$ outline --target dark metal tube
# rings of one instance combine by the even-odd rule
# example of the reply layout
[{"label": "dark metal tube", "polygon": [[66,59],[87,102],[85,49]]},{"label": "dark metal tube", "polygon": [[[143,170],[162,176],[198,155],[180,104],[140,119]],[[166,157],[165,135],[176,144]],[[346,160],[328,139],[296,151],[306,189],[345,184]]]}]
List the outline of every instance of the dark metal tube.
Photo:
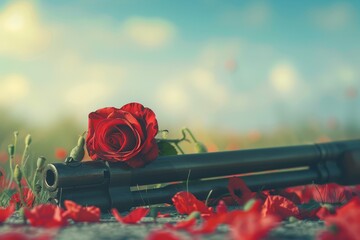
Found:
[{"label": "dark metal tube", "polygon": [[[223,152],[160,157],[152,163],[142,168],[132,169],[125,167],[123,163],[115,163],[102,161],[63,163],[48,164],[44,171],[44,189],[50,193],[51,201],[63,204],[63,200],[69,199],[84,205],[97,205],[105,211],[114,207],[121,210],[125,210],[137,205],[169,202],[174,194],[178,191],[185,190],[184,185],[179,184],[157,189],[145,191],[130,191],[131,186],[185,181],[190,180],[189,190],[201,199],[205,198],[210,190],[214,189],[214,196],[227,192],[227,179],[213,180],[200,180],[206,178],[223,177],[247,173],[258,173],[258,175],[244,176],[242,177],[252,190],[277,188],[314,183],[338,182],[344,184],[355,184],[360,183],[360,140],[347,141],[308,145],[244,150]],[[280,170],[306,167],[308,170],[301,170],[285,172],[279,172]],[[271,173],[262,173],[262,171],[278,171]]]},{"label": "dark metal tube", "polygon": [[360,140],[348,141],[298,146],[282,147],[258,149],[243,150],[200,154],[189,154],[173,156],[161,157],[144,168],[135,169],[131,171],[126,171],[122,168],[118,167],[116,163],[109,163],[111,170],[111,174],[112,178],[127,179],[131,186],[161,183],[173,181],[185,181],[189,177],[190,180],[204,178],[230,175],[237,174],[270,170],[274,170],[298,167],[307,166],[313,166],[322,162],[338,160],[343,156],[345,150],[350,151],[354,149],[360,149]]},{"label": "dark metal tube", "polygon": [[[250,189],[255,192],[257,191],[302,185],[312,183],[320,183],[319,175],[317,171],[313,169],[306,170],[284,172],[271,173],[260,175],[253,175],[241,177]],[[181,183],[166,186],[162,188],[153,189],[137,191],[133,191],[132,194],[134,201],[134,205],[138,206],[162,203],[170,203],[173,196],[178,192],[187,190],[187,184]],[[201,200],[205,200],[211,190],[213,190],[211,196],[216,198],[220,196],[228,193],[227,187],[229,179],[227,178],[222,178],[222,179],[199,181],[193,181],[188,183],[188,190]]]}]

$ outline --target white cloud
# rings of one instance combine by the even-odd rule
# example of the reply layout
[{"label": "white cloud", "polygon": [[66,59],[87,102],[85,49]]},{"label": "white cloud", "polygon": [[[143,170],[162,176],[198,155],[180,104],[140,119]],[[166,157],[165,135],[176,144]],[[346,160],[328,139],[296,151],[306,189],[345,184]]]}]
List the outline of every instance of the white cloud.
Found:
[{"label": "white cloud", "polygon": [[208,68],[212,68],[220,66],[224,66],[229,59],[233,59],[241,53],[242,49],[242,45],[243,43],[241,39],[214,39],[203,45],[205,46],[201,50],[199,58],[199,64],[203,67]]},{"label": "white cloud", "polygon": [[182,114],[186,113],[190,105],[189,105],[191,100],[190,99],[189,93],[186,89],[186,86],[178,83],[182,81],[170,81],[170,82],[163,84],[158,90],[157,97],[158,95],[158,102],[163,108],[165,110],[168,112],[182,115]]},{"label": "white cloud", "polygon": [[190,74],[189,79],[192,84],[200,95],[204,96],[206,100],[211,102],[213,107],[214,106],[221,106],[226,103],[228,95],[229,95],[228,91],[224,85],[218,82],[214,74],[210,71],[206,69],[198,68],[200,69],[194,69]]},{"label": "white cloud", "polygon": [[104,102],[108,97],[110,95],[114,92],[110,85],[106,84],[102,82],[96,81],[88,82],[90,81],[82,81],[84,82],[77,83],[72,86],[66,92],[64,97],[66,102],[71,106],[78,109],[90,107],[98,104]]},{"label": "white cloud", "polygon": [[13,74],[11,75],[5,76],[4,78],[0,79],[0,106],[4,106],[9,107],[18,103],[22,100],[24,100],[28,95],[30,91],[30,87],[29,82],[26,78],[27,77],[17,74]]},{"label": "white cloud", "polygon": [[170,41],[174,38],[176,31],[175,26],[170,22],[164,19],[158,18],[149,18],[135,17],[131,17],[124,22],[123,27],[124,32],[125,36],[129,38],[133,42],[142,47],[149,48],[157,48],[165,46],[170,43]]},{"label": "white cloud", "polygon": [[50,35],[41,24],[35,6],[29,1],[13,1],[0,12],[0,54],[10,55],[18,57],[26,57],[44,49],[48,42]]},{"label": "white cloud", "polygon": [[270,73],[269,79],[271,84],[274,89],[280,93],[286,94],[292,92],[297,84],[298,76],[297,72],[294,67],[291,64],[287,63],[280,63],[273,67]]},{"label": "white cloud", "polygon": [[241,10],[234,10],[232,9],[224,13],[223,17],[222,17],[226,24],[233,25],[235,26],[241,24],[239,25],[244,25],[254,27],[260,27],[265,25],[270,21],[271,17],[271,11],[272,13],[270,6],[264,2],[257,2],[240,9]]},{"label": "white cloud", "polygon": [[353,67],[345,65],[341,65],[343,66],[338,67],[337,72],[337,74],[336,74],[339,80],[345,84],[352,85],[356,84],[358,77],[357,73]]},{"label": "white cloud", "polygon": [[319,27],[325,30],[338,30],[343,28],[349,25],[354,17],[354,13],[352,8],[349,4],[345,3],[338,3],[326,7],[317,9],[312,11],[310,14],[311,19],[314,24]]}]

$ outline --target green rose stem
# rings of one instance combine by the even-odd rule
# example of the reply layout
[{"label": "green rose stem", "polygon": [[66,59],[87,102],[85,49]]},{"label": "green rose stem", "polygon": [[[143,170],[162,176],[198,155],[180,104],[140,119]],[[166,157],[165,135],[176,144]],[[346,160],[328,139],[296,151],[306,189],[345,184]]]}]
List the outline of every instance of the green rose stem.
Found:
[{"label": "green rose stem", "polygon": [[195,145],[195,151],[199,153],[203,153],[207,152],[207,150],[206,146],[202,143],[198,141],[197,140],[193,134],[190,130],[191,129],[189,129],[185,127],[185,128],[182,129],[183,134],[185,134],[186,131],[190,136]]},{"label": "green rose stem", "polygon": [[15,167],[14,172],[14,176],[16,184],[17,182],[19,194],[21,203],[23,207],[26,207],[26,203],[25,202],[23,193],[22,188],[21,182],[22,176],[22,172],[18,164]]},{"label": "green rose stem", "polygon": [[[181,154],[185,154],[185,153],[181,148],[179,144],[184,141],[190,142],[189,141],[186,137],[186,135],[184,131],[182,131],[182,138],[178,139],[166,139],[163,134],[163,139],[160,141],[163,141],[174,144],[174,145]],[[162,130],[162,133],[167,133],[168,131],[166,130]]]}]

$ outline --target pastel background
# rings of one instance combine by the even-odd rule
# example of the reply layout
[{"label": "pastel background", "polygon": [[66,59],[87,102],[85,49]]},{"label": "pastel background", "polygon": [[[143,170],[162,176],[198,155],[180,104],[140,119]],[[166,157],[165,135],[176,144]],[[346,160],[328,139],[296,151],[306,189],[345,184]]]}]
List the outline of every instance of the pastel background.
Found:
[{"label": "pastel background", "polygon": [[37,145],[36,154],[47,154],[50,159],[56,149],[68,149],[76,142],[77,136],[87,129],[87,114],[101,107],[110,106],[120,107],[129,102],[138,101],[156,112],[161,129],[171,129],[174,136],[178,136],[178,130],[186,125],[213,150],[231,149],[252,146],[266,146],[341,139],[359,137],[360,101],[358,94],[360,86],[360,1],[236,1],[202,0],[193,1],[127,0],[113,1],[105,0],[55,1],[51,0],[25,1],[0,1],[0,151],[6,151],[7,144],[12,141],[12,132],[18,129],[23,136],[30,131]]}]

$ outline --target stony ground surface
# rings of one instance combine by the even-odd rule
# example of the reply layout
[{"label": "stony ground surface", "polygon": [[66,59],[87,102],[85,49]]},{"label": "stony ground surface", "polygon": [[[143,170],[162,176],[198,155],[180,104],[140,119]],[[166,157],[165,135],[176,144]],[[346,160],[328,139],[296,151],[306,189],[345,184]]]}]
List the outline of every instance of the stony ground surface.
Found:
[{"label": "stony ground surface", "polygon": [[[86,223],[70,224],[69,226],[56,230],[36,228],[28,225],[24,225],[18,216],[11,217],[7,222],[0,226],[0,233],[15,231],[25,233],[29,236],[40,236],[44,234],[53,236],[53,239],[60,240],[75,240],[79,239],[83,240],[98,239],[105,240],[132,239],[136,240],[146,238],[149,232],[158,229],[162,229],[164,224],[168,222],[174,223],[180,220],[180,216],[175,216],[171,218],[166,218],[158,219],[156,223],[154,223],[152,218],[148,217],[144,218],[141,224],[131,225],[124,225],[119,223],[109,214],[103,215],[100,223],[90,224]],[[294,222],[284,221],[280,226],[275,229],[268,235],[267,240],[273,240],[277,239],[284,240],[305,240],[316,239],[316,233],[320,230],[324,228],[324,223],[317,221],[298,221]],[[229,233],[226,226],[221,226],[215,234],[205,235],[197,239],[229,239]],[[191,236],[184,232],[180,232],[180,236],[184,237],[184,239],[191,239]]]}]

